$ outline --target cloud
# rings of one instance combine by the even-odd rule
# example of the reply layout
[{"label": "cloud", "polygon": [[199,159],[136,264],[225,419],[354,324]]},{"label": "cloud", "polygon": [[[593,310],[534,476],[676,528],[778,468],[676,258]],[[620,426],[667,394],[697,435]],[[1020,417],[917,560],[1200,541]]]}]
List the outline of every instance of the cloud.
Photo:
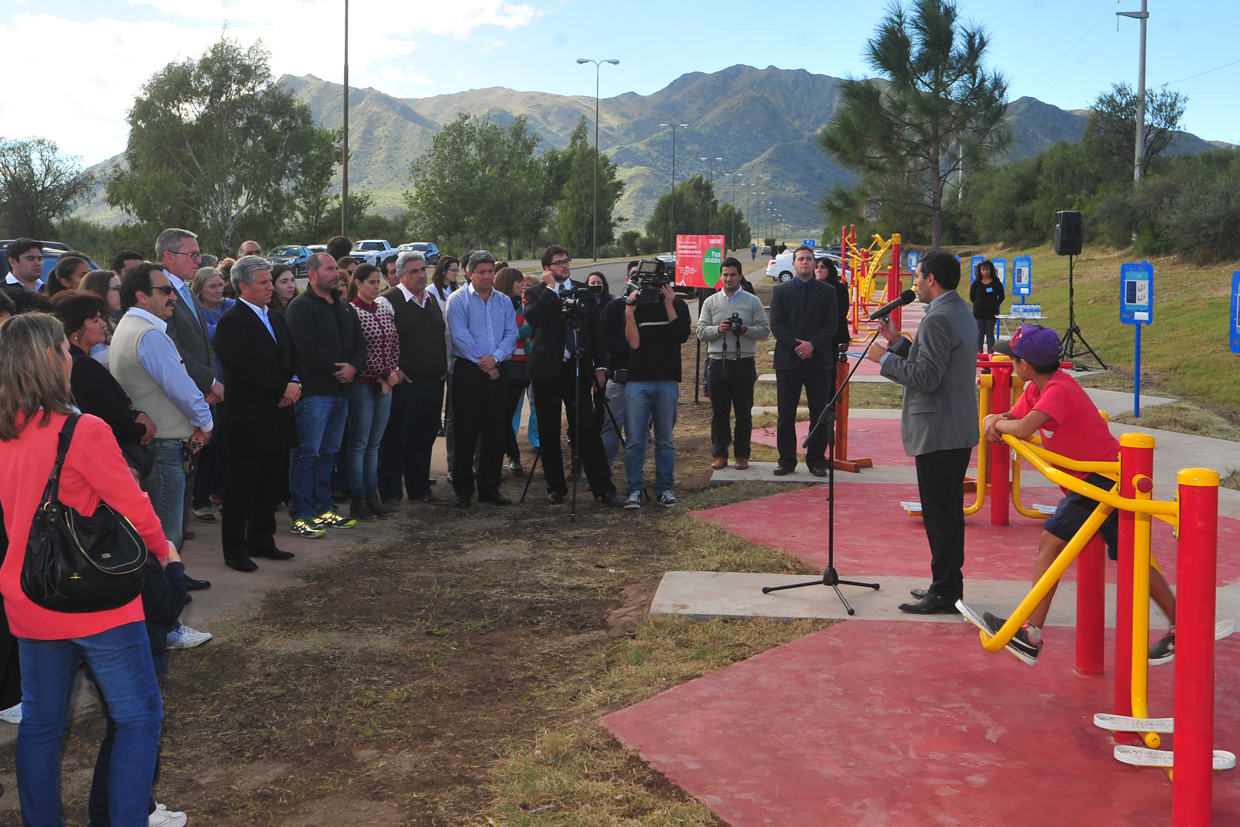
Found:
[{"label": "cloud", "polygon": [[[38,111],[17,96],[0,96],[0,134],[7,138],[45,137],[92,165],[124,150],[128,134],[126,115],[144,82],[170,62],[198,57],[224,33],[246,46],[261,38],[270,53],[272,74],[313,75],[338,82],[342,76],[343,4],[336,0],[195,0],[129,0],[128,9],[108,4],[109,17],[76,20],[50,13],[32,13],[29,5],[0,18],[0,38],[5,44],[5,63],[12,69],[30,71],[37,80],[40,100],[55,102],[55,109]],[[452,56],[468,38],[487,45],[496,40],[484,34],[488,28],[512,32],[525,26],[543,14],[531,4],[491,0],[422,4],[413,14],[407,4],[376,0],[350,4],[350,84],[359,87],[373,86],[393,95],[415,96],[438,84],[453,83],[457,72]],[[57,42],[82,45],[63,57],[47,48],[47,39],[26,34],[55,31]]]}]

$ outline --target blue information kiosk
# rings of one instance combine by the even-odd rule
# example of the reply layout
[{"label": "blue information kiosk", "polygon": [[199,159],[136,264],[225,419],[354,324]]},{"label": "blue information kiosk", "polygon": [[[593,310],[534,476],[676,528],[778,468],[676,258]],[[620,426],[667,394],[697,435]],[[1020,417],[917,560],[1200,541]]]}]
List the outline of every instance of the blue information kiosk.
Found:
[{"label": "blue information kiosk", "polygon": [[1141,326],[1153,323],[1153,267],[1146,260],[1140,263],[1126,263],[1121,266],[1120,303],[1120,319],[1122,323],[1134,325],[1135,329],[1134,383],[1134,418],[1140,416],[1141,338]]}]

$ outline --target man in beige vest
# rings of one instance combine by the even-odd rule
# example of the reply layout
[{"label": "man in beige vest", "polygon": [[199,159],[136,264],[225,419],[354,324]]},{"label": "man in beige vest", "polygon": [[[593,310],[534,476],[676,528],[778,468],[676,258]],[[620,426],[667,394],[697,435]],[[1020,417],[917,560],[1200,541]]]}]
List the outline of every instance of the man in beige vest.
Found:
[{"label": "man in beige vest", "polygon": [[195,452],[209,441],[213,425],[210,408],[202,393],[186,371],[175,344],[167,334],[167,322],[173,315],[177,294],[161,266],[147,263],[135,268],[121,280],[121,307],[126,311],[114,334],[110,360],[112,372],[137,407],[148,415],[156,426],[156,436],[149,445],[155,456],[154,468],[142,483],[160,520],[166,536],[179,550],[182,544],[185,483],[181,449],[186,441]]}]

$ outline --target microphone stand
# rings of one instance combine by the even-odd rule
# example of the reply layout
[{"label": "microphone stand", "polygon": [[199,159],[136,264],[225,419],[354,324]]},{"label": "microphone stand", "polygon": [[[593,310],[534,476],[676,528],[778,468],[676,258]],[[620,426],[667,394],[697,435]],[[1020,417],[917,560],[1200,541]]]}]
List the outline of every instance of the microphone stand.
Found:
[{"label": "microphone stand", "polygon": [[819,427],[827,426],[828,460],[828,563],[821,577],[817,580],[762,588],[762,594],[778,591],[820,585],[831,587],[851,617],[855,612],[839,588],[842,585],[862,587],[876,590],[880,590],[880,584],[846,580],[841,579],[834,565],[835,467],[835,435],[836,403],[844,388],[848,385],[870,346],[876,339],[880,331],[876,329],[845,379],[810,430],[803,445],[808,445],[810,438]]}]

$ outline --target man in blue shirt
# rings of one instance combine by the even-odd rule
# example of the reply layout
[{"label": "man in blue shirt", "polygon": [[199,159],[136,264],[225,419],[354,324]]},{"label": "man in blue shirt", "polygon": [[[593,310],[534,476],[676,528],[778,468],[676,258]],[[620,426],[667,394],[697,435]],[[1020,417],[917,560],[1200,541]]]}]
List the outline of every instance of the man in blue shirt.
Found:
[{"label": "man in blue shirt", "polygon": [[478,501],[507,506],[512,502],[499,494],[504,446],[504,429],[507,425],[507,363],[516,347],[517,333],[514,308],[509,297],[494,292],[495,257],[482,250],[472,252],[468,261],[469,285],[465,288],[454,292],[448,302],[447,317],[452,343],[452,403],[455,414],[455,456],[453,480],[457,508],[469,508],[475,489],[474,468],[475,447],[481,435],[481,454],[477,476]]}]

